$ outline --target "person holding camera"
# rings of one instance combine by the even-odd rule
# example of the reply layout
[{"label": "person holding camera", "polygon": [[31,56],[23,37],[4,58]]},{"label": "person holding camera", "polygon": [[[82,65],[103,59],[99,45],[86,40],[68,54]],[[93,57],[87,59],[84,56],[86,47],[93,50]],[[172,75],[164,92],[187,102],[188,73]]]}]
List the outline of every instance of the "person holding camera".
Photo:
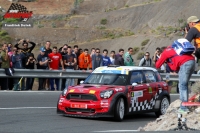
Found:
[{"label": "person holding camera", "polygon": [[[48,69],[48,63],[50,60],[46,54],[45,55],[46,50],[45,47],[41,47],[40,49],[40,53],[37,58],[38,63],[37,64],[37,69],[41,69],[45,70]],[[46,80],[46,78],[39,78],[39,83],[38,90],[45,90]]]},{"label": "person holding camera", "polygon": [[200,19],[196,16],[192,16],[187,19],[187,23],[189,27],[187,29],[187,25],[185,28],[185,34],[186,32],[185,38],[190,42],[192,42],[193,38],[194,40],[194,45],[196,48],[195,55],[199,60],[200,56]]},{"label": "person holding camera", "polygon": [[[23,59],[22,62],[24,69],[26,66],[26,60],[27,60],[29,55],[32,51],[36,45],[34,42],[30,42],[29,40],[25,40],[23,39],[19,41],[15,46],[18,50],[22,50],[21,51],[25,56],[26,58]],[[20,48],[19,45],[22,44],[23,48]],[[29,42],[32,46],[28,47]]]},{"label": "person holding camera", "polygon": [[[77,61],[76,57],[73,53],[72,55],[72,50],[70,46],[68,46],[67,51],[67,53],[64,57],[64,64],[66,71],[70,70],[74,70],[74,66],[76,65]],[[74,79],[72,79],[68,78],[67,80],[66,78],[65,87],[67,90],[68,86],[70,86],[74,85]]]},{"label": "person holding camera", "polygon": [[[13,53],[11,57],[12,65],[14,69],[23,69],[22,62],[23,58],[25,58],[24,54],[21,53],[21,50],[17,50],[17,48],[13,48],[13,52],[12,50]],[[19,83],[20,78],[14,78],[14,84],[13,82],[14,87],[14,91],[19,90],[24,90],[25,86],[24,88],[24,79],[21,80],[22,84],[21,88],[17,88],[20,87],[18,85],[18,81]]]},{"label": "person holding camera", "polygon": [[[31,53],[28,57],[26,64],[26,69],[34,69],[36,63],[36,59],[35,59],[33,54]],[[26,83],[26,90],[32,90],[33,85],[34,81],[34,78],[27,78]]]}]

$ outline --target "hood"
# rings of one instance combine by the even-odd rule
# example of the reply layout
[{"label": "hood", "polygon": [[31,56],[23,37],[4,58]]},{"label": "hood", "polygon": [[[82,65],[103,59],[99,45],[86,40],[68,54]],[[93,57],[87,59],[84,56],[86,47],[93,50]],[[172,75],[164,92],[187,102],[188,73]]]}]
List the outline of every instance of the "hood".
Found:
[{"label": "hood", "polygon": [[68,90],[68,92],[81,93],[89,93],[93,94],[97,92],[105,91],[106,90],[111,89],[115,90],[117,88],[121,88],[121,90],[124,90],[125,87],[123,86],[119,86],[105,85],[90,85],[82,84],[84,85],[79,85],[70,87]]}]

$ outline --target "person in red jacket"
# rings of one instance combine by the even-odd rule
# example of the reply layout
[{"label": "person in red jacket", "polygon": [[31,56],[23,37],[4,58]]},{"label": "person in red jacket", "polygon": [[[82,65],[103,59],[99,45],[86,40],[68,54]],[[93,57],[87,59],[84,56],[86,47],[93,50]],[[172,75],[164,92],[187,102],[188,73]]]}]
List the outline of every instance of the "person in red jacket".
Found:
[{"label": "person in red jacket", "polygon": [[[171,70],[176,72],[177,74],[178,72],[179,80],[179,84],[180,100],[183,102],[187,102],[188,100],[188,83],[193,72],[194,72],[195,66],[195,59],[193,55],[189,54],[178,55],[174,49],[169,46],[162,52],[161,56],[155,64],[156,68],[159,68],[163,65],[161,64],[167,63]],[[180,105],[180,107],[178,111],[180,113],[185,113],[189,112],[189,109],[187,107]],[[186,39],[184,40],[188,42]]]}]

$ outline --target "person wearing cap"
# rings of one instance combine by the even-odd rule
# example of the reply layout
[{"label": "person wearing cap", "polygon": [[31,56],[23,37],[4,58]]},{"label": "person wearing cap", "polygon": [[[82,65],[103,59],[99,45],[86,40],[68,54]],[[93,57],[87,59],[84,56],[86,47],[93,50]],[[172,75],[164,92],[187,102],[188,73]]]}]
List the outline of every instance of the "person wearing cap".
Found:
[{"label": "person wearing cap", "polygon": [[198,17],[196,16],[192,16],[188,18],[187,21],[188,25],[190,28],[188,31],[185,27],[186,36],[185,38],[190,42],[192,42],[193,38],[194,40],[194,45],[196,48],[200,48],[200,22]]},{"label": "person wearing cap", "polygon": [[[166,62],[172,72],[173,70],[173,74],[174,74],[178,73],[179,79],[179,84],[180,100],[183,102],[187,102],[188,100],[188,83],[193,72],[194,72],[195,66],[195,59],[193,55],[192,54],[188,54],[178,55],[174,49],[170,46],[163,51],[161,56],[160,57],[156,62],[155,66],[156,68],[160,68]],[[189,111],[189,110],[186,106],[182,106],[182,103],[179,108],[178,113],[188,113]],[[173,42],[176,44],[178,43],[184,45],[182,44],[186,43],[190,44],[190,42],[184,38],[183,39],[179,39]]]},{"label": "person wearing cap", "polygon": [[[40,53],[37,58],[38,63],[37,64],[37,69],[47,69],[48,67],[48,61],[49,63],[48,57],[45,53],[46,51],[45,47],[41,47],[40,49]],[[46,79],[44,78],[39,78],[39,83],[38,90],[44,90],[45,88],[45,83]]]}]

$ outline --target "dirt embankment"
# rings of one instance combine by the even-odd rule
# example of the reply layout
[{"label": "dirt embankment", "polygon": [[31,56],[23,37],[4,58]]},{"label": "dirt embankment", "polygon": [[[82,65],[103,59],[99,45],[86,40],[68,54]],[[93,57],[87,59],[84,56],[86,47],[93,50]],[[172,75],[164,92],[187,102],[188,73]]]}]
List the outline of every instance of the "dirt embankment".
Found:
[{"label": "dirt embankment", "polygon": [[[180,30],[187,18],[192,15],[198,16],[198,12],[200,12],[200,8],[198,8],[198,1],[194,0],[181,0],[175,0],[171,1],[165,0],[97,0],[79,0],[80,3],[77,14],[71,14],[70,9],[72,9],[74,5],[74,0],[57,0],[53,1],[47,0],[37,0],[37,2],[22,2],[29,10],[33,10],[34,14],[39,14],[41,15],[34,20],[34,28],[30,29],[6,29],[14,39],[27,38],[39,44],[43,44],[46,40],[50,40],[53,45],[62,45],[66,43],[73,45],[78,44],[82,48],[88,47],[86,48],[98,47],[102,50],[106,48],[110,51],[114,50],[118,51],[119,48],[124,48],[126,52],[129,46],[139,50],[134,56],[135,61],[139,54],[148,51],[153,54],[156,47],[166,46],[171,44],[173,40],[183,37],[183,36]],[[10,3],[6,0],[0,1],[0,5],[4,5],[6,9]],[[140,44],[147,39],[151,40],[145,45]],[[48,15],[48,17],[44,16]]]}]

